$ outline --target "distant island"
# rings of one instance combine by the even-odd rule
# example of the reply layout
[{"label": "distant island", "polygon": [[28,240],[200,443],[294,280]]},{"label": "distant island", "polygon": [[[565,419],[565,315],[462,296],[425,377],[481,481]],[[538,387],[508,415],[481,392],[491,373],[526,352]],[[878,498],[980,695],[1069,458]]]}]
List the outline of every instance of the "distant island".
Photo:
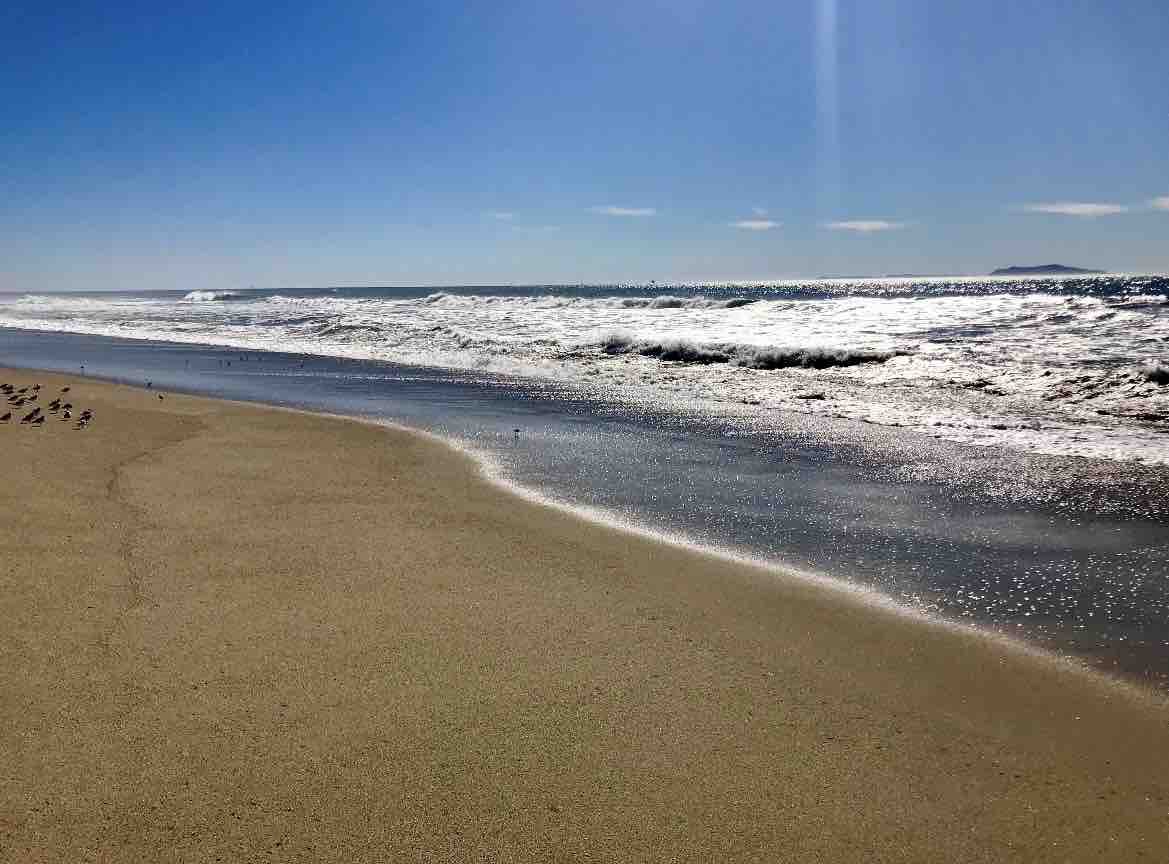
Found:
[{"label": "distant island", "polygon": [[991,272],[990,276],[1017,276],[1040,275],[1087,275],[1100,274],[1106,271],[1080,268],[1055,264],[1032,266],[1013,266],[997,269]]}]

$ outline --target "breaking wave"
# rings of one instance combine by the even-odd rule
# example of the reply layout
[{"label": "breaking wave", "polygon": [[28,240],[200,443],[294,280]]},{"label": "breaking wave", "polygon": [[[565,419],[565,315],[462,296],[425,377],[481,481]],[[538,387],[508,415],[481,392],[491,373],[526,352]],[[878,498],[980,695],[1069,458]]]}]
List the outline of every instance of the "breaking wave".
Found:
[{"label": "breaking wave", "polygon": [[194,290],[186,294],[183,298],[184,301],[191,302],[216,302],[240,300],[245,299],[244,296],[236,292],[224,290]]},{"label": "breaking wave", "polygon": [[685,308],[692,309],[734,309],[757,302],[758,298],[742,297],[723,298],[695,297],[682,297],[666,295],[650,298],[641,298],[637,297],[621,298],[617,301],[622,308],[675,309]]},{"label": "breaking wave", "polygon": [[1140,367],[1140,374],[1147,381],[1160,385],[1164,385],[1169,384],[1169,364],[1158,360],[1153,360],[1147,362]]},{"label": "breaking wave", "polygon": [[819,369],[855,366],[868,363],[882,363],[896,356],[909,354],[903,350],[886,351],[824,347],[774,347],[728,343],[705,344],[684,338],[671,338],[663,340],[641,340],[627,333],[619,331],[604,336],[599,347],[608,355],[633,354],[656,358],[663,361],[697,364],[729,364],[750,369],[773,370],[792,368]]}]

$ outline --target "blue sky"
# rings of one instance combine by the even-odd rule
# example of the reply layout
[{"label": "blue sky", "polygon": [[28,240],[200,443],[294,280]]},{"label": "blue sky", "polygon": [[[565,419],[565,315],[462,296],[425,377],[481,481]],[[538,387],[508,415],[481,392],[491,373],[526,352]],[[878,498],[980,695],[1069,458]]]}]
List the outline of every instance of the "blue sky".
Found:
[{"label": "blue sky", "polygon": [[251,285],[416,284],[737,279],[896,272],[985,272],[1003,264],[1059,262],[1136,271],[1169,271],[1169,91],[1165,61],[1169,16],[1163,0],[949,3],[936,0],[594,3],[457,3],[205,4],[190,10],[154,3],[5,4],[0,14],[0,290],[213,288]]}]

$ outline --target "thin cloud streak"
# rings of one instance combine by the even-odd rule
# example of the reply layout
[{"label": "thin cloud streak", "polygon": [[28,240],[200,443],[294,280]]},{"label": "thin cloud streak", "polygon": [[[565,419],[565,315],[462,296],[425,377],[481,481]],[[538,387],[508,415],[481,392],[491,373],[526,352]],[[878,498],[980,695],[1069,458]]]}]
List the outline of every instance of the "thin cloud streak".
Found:
[{"label": "thin cloud streak", "polygon": [[1113,215],[1127,212],[1129,208],[1124,205],[1113,203],[1085,202],[1042,202],[1023,205],[1023,209],[1028,212],[1090,218],[1107,215]]},{"label": "thin cloud streak", "polygon": [[493,219],[501,221],[511,221],[515,219],[515,213],[508,211],[489,211],[486,215]]},{"label": "thin cloud streak", "polygon": [[825,227],[831,230],[846,231],[861,233],[870,233],[900,229],[904,227],[904,223],[884,220],[846,220],[826,223]]},{"label": "thin cloud streak", "polygon": [[627,217],[643,217],[654,216],[657,212],[656,208],[646,207],[624,207],[620,206],[607,205],[589,207],[589,211],[603,215]]},{"label": "thin cloud streak", "polygon": [[767,219],[747,219],[730,223],[731,227],[752,231],[765,231],[780,227],[783,223]]}]

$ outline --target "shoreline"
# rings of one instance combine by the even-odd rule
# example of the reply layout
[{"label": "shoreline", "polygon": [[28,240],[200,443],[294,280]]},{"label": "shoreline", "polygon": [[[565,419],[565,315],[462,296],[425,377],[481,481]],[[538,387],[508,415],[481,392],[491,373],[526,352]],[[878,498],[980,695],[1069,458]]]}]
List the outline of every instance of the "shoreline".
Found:
[{"label": "shoreline", "polygon": [[[423,438],[466,458],[485,481],[522,501],[549,508],[588,523],[726,563],[755,569],[779,579],[793,579],[888,615],[900,616],[927,626],[947,630],[992,643],[1006,650],[1094,682],[1099,687],[1126,691],[1131,698],[1169,707],[1169,693],[1159,681],[1120,671],[1109,671],[1090,662],[1087,657],[1052,648],[977,621],[965,621],[905,603],[878,587],[755,554],[745,550],[700,539],[685,532],[659,529],[617,512],[563,498],[506,476],[495,455],[444,435],[387,418],[300,407],[255,399],[235,399],[190,389],[175,390],[193,399],[206,399],[244,407],[253,407],[364,424]],[[112,378],[87,373],[83,380],[142,390],[141,384],[129,379]],[[11,370],[30,374],[57,375],[68,374],[34,367],[0,367],[0,372]]]},{"label": "shoreline", "polygon": [[445,443],[375,423],[154,391],[48,373],[37,379],[97,406],[93,428],[0,428],[15,466],[4,490],[0,546],[7,568],[0,744],[0,860],[103,858],[156,861],[160,849],[184,859],[371,860],[378,857],[519,860],[556,854],[606,860],[823,858],[827,860],[1124,860],[1165,854],[1169,739],[1165,709],[972,635],[884,611],[835,591],[601,525],[506,492]]}]

